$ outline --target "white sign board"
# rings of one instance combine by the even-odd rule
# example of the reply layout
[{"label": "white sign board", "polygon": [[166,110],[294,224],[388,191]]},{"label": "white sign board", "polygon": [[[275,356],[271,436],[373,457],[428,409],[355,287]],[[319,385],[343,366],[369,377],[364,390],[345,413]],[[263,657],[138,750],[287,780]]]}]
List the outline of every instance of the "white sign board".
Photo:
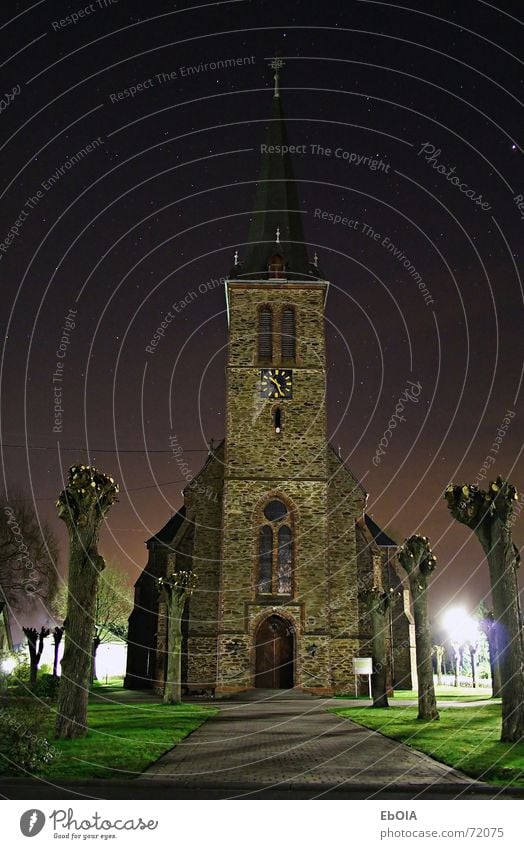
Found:
[{"label": "white sign board", "polygon": [[355,695],[358,696],[358,675],[368,675],[368,681],[369,697],[372,698],[371,676],[373,672],[373,663],[372,658],[366,657],[353,657],[353,665],[355,684]]},{"label": "white sign board", "polygon": [[373,670],[372,665],[372,658],[368,657],[354,657],[353,659],[354,675],[368,675],[372,674]]}]

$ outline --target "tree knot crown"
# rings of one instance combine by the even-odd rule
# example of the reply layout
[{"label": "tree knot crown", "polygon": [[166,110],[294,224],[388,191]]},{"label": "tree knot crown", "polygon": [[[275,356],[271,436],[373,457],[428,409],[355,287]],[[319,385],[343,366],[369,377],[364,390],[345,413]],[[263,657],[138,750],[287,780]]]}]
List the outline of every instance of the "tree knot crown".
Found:
[{"label": "tree knot crown", "polygon": [[60,495],[56,503],[59,515],[66,523],[79,524],[86,524],[88,515],[102,518],[117,499],[119,488],[113,478],[101,472],[93,466],[75,465],[70,468],[67,485]]}]

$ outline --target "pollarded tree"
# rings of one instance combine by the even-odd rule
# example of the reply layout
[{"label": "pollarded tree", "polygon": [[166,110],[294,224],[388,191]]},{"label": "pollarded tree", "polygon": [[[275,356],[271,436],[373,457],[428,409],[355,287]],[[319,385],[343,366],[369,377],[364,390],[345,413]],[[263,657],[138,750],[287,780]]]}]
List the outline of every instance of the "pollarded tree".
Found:
[{"label": "pollarded tree", "polygon": [[93,623],[99,576],[105,565],[104,559],[98,552],[98,539],[102,521],[117,498],[118,488],[113,479],[99,472],[96,468],[81,465],[70,467],[68,483],[57,501],[58,514],[67,526],[70,547],[67,614],[64,623],[65,635],[64,652],[57,707],[56,736],[69,738],[85,736],[87,732],[87,705],[92,665]]},{"label": "pollarded tree", "polygon": [[41,627],[39,632],[36,628],[24,627],[23,632],[27,638],[30,660],[30,683],[36,683],[38,668],[42,654],[44,645],[44,641],[49,635],[49,629]]},{"label": "pollarded tree", "polygon": [[387,665],[386,636],[389,626],[389,616],[392,600],[398,593],[394,590],[386,591],[378,587],[371,587],[361,591],[360,596],[369,611],[372,629],[372,646],[373,672],[371,680],[372,689],[373,707],[378,708],[389,708],[387,692]]},{"label": "pollarded tree", "polygon": [[64,627],[56,626],[53,630],[53,645],[54,649],[53,668],[53,675],[55,678],[58,677],[58,661],[59,649],[64,633]]},{"label": "pollarded tree", "polygon": [[196,584],[196,576],[192,571],[182,570],[175,570],[168,577],[158,579],[158,583],[161,594],[166,604],[167,626],[167,668],[163,699],[164,703],[176,704],[181,702],[182,697],[181,682],[182,636],[182,618],[185,605]]},{"label": "pollarded tree", "polygon": [[404,542],[398,553],[398,559],[408,576],[412,596],[415,625],[416,654],[418,677],[418,719],[425,720],[434,720],[439,719],[434,688],[432,655],[432,641],[429,623],[427,595],[429,579],[436,565],[436,559],[431,550],[428,537],[413,535]]},{"label": "pollarded tree", "polygon": [[512,541],[512,520],[515,504],[518,499],[515,487],[499,477],[484,491],[473,485],[450,485],[446,490],[445,495],[452,517],[475,533],[485,553],[488,563],[495,620],[498,624],[497,643],[501,677],[502,715],[501,742],[520,742],[524,737],[524,651],[518,587],[517,570],[520,559],[518,550]]}]

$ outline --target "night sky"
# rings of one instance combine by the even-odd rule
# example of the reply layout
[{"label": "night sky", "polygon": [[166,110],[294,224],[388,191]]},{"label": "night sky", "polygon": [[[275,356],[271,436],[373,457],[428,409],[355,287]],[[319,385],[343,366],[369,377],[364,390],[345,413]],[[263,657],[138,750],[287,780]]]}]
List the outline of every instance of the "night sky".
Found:
[{"label": "night sky", "polygon": [[[430,536],[439,561],[430,600],[435,621],[449,599],[473,609],[490,587],[479,543],[451,519],[442,496],[449,481],[486,483],[499,473],[523,490],[521,382],[524,320],[521,268],[524,221],[522,150],[522,6],[516,2],[425,2],[403,7],[381,2],[299,2],[232,0],[215,4],[96,0],[92,2],[2,2],[1,187],[0,277],[2,289],[1,424],[3,483],[8,495],[21,487],[61,540],[60,572],[67,568],[67,537],[53,505],[73,462],[91,463],[120,481],[121,495],[101,536],[101,553],[121,564],[133,582],[147,561],[144,543],[181,506],[184,480],[169,445],[175,435],[190,475],[198,473],[210,440],[223,438],[227,328],[223,279],[232,267],[235,249],[243,257],[272,94],[268,58],[279,52],[285,62],[280,84],[290,143],[302,146],[293,160],[308,248],[331,283],[327,305],[329,437],[369,492],[368,512],[399,541],[416,530]],[[175,317],[155,347],[150,341],[174,303]],[[384,435],[403,396],[402,420]],[[515,542],[524,540],[522,518],[515,523]]]}]

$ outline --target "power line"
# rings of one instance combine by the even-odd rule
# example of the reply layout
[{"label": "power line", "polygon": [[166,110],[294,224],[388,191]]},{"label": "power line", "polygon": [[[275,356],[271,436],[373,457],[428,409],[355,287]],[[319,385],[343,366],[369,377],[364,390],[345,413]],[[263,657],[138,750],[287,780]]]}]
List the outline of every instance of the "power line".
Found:
[{"label": "power line", "polygon": [[[102,448],[78,448],[61,446],[32,446],[25,444],[20,444],[0,443],[0,448],[11,448],[44,451],[54,451],[59,447],[61,451],[84,451],[94,454],[109,453],[113,454],[126,453],[154,454],[159,453],[163,454],[172,452],[172,448],[160,449],[150,449],[146,448],[138,449],[126,449],[116,448],[112,449]],[[184,448],[182,453],[198,453],[209,452],[209,446],[204,446],[201,448]]]}]

